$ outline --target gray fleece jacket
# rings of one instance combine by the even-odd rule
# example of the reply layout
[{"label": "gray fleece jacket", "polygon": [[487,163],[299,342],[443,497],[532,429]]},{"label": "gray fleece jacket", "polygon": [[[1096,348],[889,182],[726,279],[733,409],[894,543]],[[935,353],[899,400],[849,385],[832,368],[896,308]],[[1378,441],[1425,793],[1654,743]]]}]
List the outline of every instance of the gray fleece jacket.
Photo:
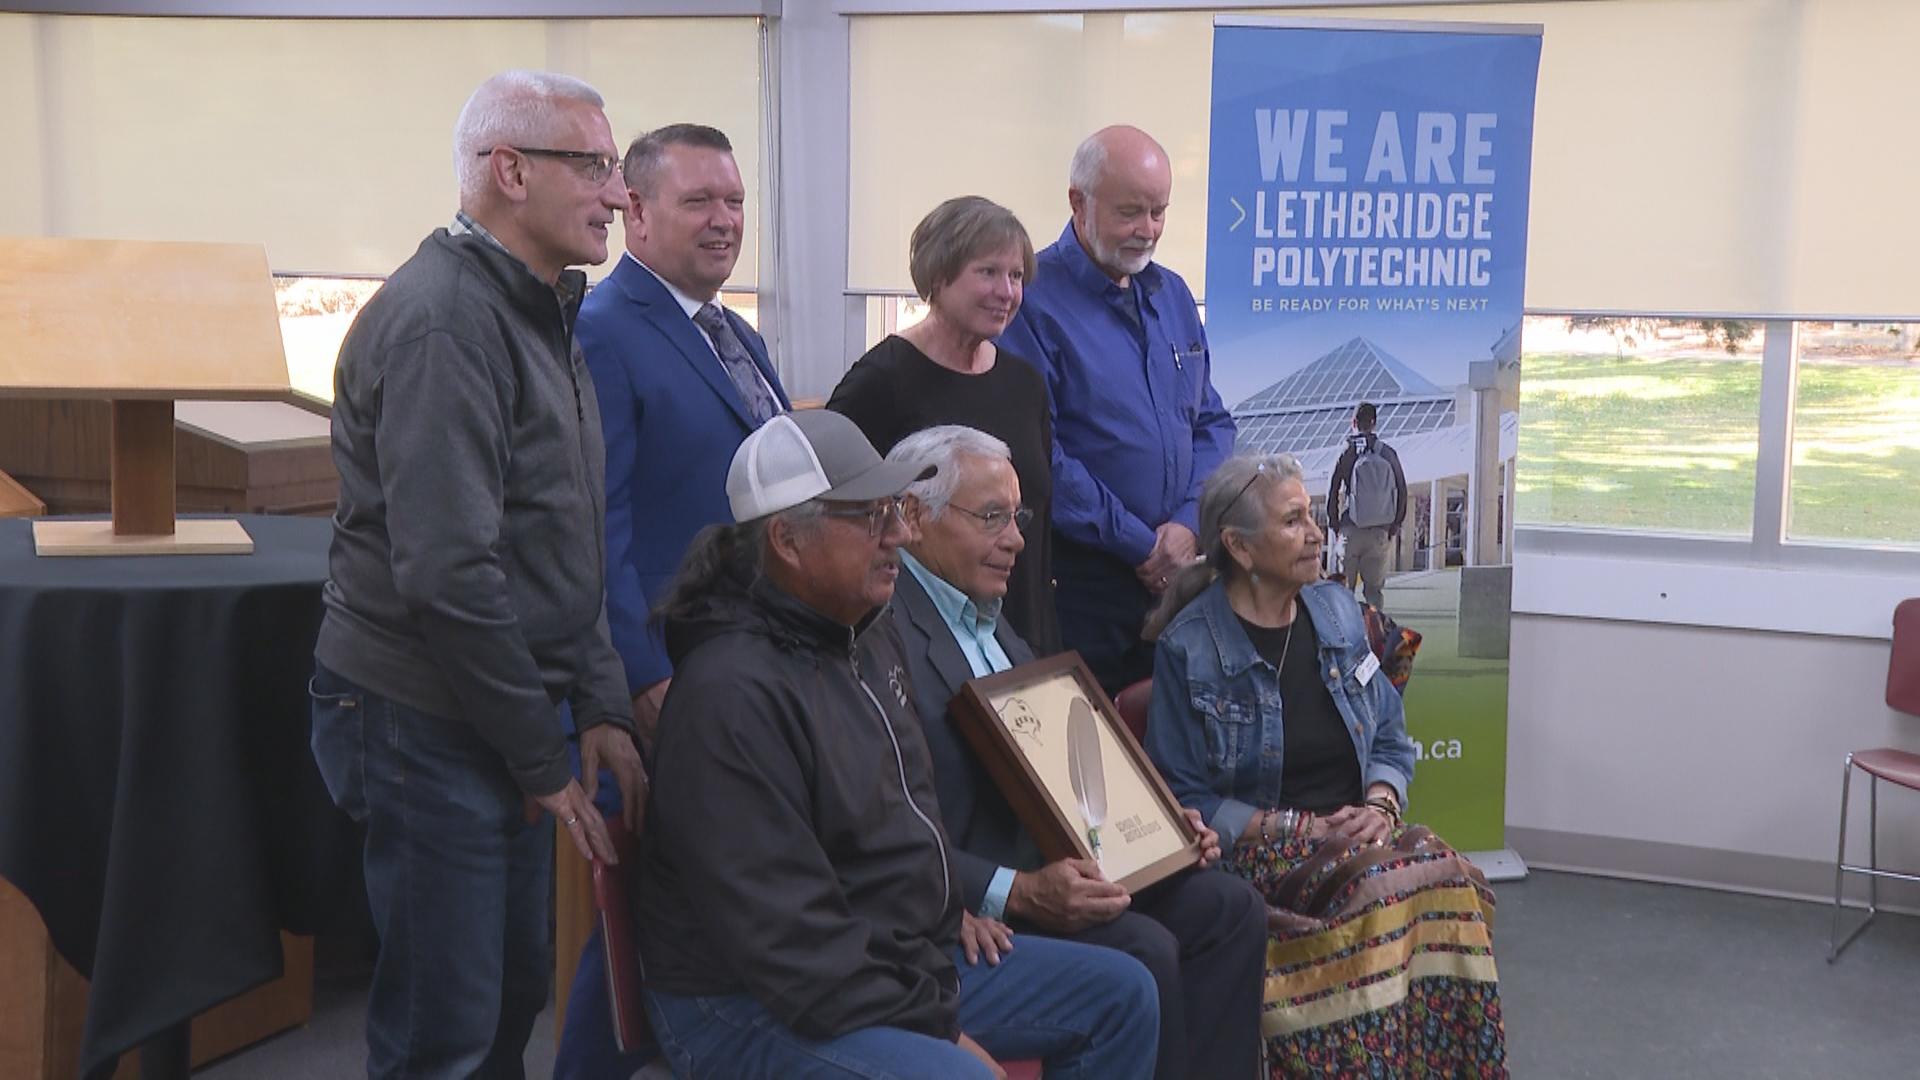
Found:
[{"label": "gray fleece jacket", "polygon": [[536,278],[518,259],[480,236],[432,233],[365,306],[342,345],[337,370],[331,444],[341,483],[316,659],[367,690],[423,712],[469,723],[504,759],[523,791],[542,796],[564,787],[571,773],[555,705],[568,700],[580,730],[603,722],[632,727],[623,669],[608,636],[604,597],[604,450],[597,405],[587,369],[573,347],[572,323],[584,290],[584,274],[567,270],[557,289]]}]

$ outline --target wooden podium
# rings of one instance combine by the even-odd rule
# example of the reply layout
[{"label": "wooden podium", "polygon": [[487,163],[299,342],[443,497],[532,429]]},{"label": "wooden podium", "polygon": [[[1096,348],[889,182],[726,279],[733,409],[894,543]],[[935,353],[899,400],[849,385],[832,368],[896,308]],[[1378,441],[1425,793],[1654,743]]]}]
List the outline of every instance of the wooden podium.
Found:
[{"label": "wooden podium", "polygon": [[[245,514],[328,516],[335,510],[339,482],[331,455],[328,411],[322,405],[264,401],[182,401],[174,403],[176,507],[179,514],[231,516]],[[106,401],[0,397],[0,467],[41,501],[44,508],[21,516],[105,514],[110,511],[111,403]]]},{"label": "wooden podium", "polygon": [[45,503],[4,471],[0,471],[0,517],[36,517],[47,512]]},{"label": "wooden podium", "polygon": [[110,522],[35,521],[35,550],[42,555],[248,554],[253,542],[237,521],[176,519],[174,400],[292,400],[265,249],[254,245],[0,237],[0,396],[111,401]]}]

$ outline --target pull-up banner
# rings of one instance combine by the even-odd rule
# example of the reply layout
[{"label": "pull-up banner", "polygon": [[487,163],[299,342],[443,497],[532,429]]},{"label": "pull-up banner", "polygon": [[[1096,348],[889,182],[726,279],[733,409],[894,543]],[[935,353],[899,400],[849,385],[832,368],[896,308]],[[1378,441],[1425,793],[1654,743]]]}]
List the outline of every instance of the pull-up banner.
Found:
[{"label": "pull-up banner", "polygon": [[[1354,442],[1352,421],[1363,401],[1377,406],[1377,436],[1396,452],[1407,486],[1404,515],[1383,540],[1346,522],[1336,552],[1387,545],[1383,610],[1425,637],[1405,696],[1410,733],[1420,750],[1409,812],[1463,850],[1503,847],[1510,561],[1507,493],[1517,435],[1518,373],[1534,98],[1541,43],[1539,27],[1220,18],[1214,36],[1206,311],[1214,384],[1237,418],[1241,452],[1292,452],[1305,467],[1309,494],[1324,499]],[[1348,556],[1339,568],[1352,582],[1358,560]]]}]

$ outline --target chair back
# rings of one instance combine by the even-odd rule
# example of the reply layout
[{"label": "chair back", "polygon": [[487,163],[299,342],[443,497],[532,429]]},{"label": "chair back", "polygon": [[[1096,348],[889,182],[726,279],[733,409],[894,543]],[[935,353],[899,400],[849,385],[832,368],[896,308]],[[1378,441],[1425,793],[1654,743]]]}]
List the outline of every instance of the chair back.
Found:
[{"label": "chair back", "polygon": [[1147,677],[1123,689],[1114,700],[1115,706],[1122,719],[1136,740],[1144,744],[1150,704],[1152,680]]},{"label": "chair back", "polygon": [[621,1053],[632,1053],[651,1044],[650,1031],[641,992],[642,988],[629,886],[639,858],[637,838],[628,830],[617,815],[604,822],[620,865],[610,866],[598,859],[592,861],[594,897],[602,936],[615,1041]]},{"label": "chair back", "polygon": [[1885,702],[1892,708],[1913,715],[1920,715],[1920,598],[1910,598],[1899,603],[1894,611],[1892,643]]}]

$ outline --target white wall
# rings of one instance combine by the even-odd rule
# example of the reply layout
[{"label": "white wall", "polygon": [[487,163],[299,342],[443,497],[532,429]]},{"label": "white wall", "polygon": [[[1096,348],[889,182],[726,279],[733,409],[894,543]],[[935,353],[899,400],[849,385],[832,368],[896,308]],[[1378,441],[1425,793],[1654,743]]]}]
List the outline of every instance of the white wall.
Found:
[{"label": "white wall", "polygon": [[[1510,840],[1528,861],[1811,896],[1828,890],[1836,840],[1841,763],[1848,750],[1888,745],[1920,750],[1920,720],[1897,713],[1883,703],[1889,648],[1887,640],[1515,614],[1512,639],[1507,818]],[[1882,864],[1920,872],[1920,795],[1882,785]],[[1865,861],[1865,784],[1855,774],[1856,858]],[[1897,902],[1912,903],[1913,892],[1895,892]]]}]

